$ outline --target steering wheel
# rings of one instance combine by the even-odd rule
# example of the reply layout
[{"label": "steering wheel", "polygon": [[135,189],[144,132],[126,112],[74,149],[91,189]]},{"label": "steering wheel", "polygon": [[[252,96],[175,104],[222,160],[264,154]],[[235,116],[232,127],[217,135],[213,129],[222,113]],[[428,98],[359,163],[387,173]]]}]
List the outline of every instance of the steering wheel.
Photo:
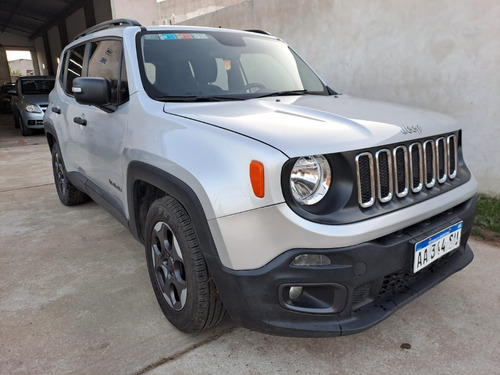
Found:
[{"label": "steering wheel", "polygon": [[[249,83],[243,87],[243,90],[250,93],[259,91],[266,88],[267,87],[260,83]],[[253,89],[259,89],[257,90],[251,90]]]}]

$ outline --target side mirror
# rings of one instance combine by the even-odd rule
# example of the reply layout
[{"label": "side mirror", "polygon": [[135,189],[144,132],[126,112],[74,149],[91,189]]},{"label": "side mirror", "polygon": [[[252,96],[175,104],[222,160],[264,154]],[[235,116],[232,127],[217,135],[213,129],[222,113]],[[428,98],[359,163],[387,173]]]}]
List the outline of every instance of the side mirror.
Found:
[{"label": "side mirror", "polygon": [[82,77],[73,79],[72,91],[77,102],[81,104],[94,105],[100,108],[107,106],[110,104],[111,91],[109,82],[107,79],[99,77]]}]

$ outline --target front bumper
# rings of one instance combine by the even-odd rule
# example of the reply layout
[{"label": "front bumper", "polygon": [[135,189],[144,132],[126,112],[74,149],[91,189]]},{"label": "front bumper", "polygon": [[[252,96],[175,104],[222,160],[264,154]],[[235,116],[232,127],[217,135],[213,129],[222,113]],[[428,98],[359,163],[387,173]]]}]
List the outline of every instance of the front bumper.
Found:
[{"label": "front bumper", "polygon": [[26,128],[33,129],[44,129],[43,120],[44,112],[41,113],[29,112],[24,111],[20,113],[21,116],[21,120]]},{"label": "front bumper", "polygon": [[[400,308],[471,262],[474,256],[467,242],[475,212],[476,196],[440,214],[386,236],[367,242],[342,248],[322,249],[303,248],[289,250],[259,269],[237,271],[224,267],[218,257],[206,255],[208,264],[226,308],[234,321],[247,328],[272,334],[309,337],[338,336],[360,332],[381,321]],[[460,247],[416,274],[412,272],[414,246],[417,242],[461,220],[463,227]],[[330,258],[332,265],[326,266],[302,267],[289,265],[296,256],[304,253],[322,254]],[[311,299],[302,303],[306,308],[301,311],[288,298],[290,286],[304,286],[304,290],[309,290]]]}]

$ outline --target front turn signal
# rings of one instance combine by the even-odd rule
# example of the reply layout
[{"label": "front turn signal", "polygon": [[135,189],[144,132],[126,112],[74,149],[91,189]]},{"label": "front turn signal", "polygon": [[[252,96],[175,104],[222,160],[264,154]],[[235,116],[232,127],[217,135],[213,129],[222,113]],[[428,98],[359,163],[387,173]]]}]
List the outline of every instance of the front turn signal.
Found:
[{"label": "front turn signal", "polygon": [[263,198],[265,194],[264,173],[264,167],[262,163],[257,161],[252,161],[250,164],[250,178],[253,190],[255,196],[259,198]]}]

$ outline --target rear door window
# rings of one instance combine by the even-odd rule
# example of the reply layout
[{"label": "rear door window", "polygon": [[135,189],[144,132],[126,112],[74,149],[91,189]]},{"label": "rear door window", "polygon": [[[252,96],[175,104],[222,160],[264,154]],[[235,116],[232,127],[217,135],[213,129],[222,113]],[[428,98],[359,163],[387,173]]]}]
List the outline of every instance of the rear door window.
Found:
[{"label": "rear door window", "polygon": [[73,96],[72,89],[74,79],[83,76],[84,74],[83,68],[84,64],[84,60],[85,44],[73,48],[67,52],[67,61],[65,60],[66,67],[65,72],[65,76],[63,79],[63,86],[64,90],[68,95]]}]

